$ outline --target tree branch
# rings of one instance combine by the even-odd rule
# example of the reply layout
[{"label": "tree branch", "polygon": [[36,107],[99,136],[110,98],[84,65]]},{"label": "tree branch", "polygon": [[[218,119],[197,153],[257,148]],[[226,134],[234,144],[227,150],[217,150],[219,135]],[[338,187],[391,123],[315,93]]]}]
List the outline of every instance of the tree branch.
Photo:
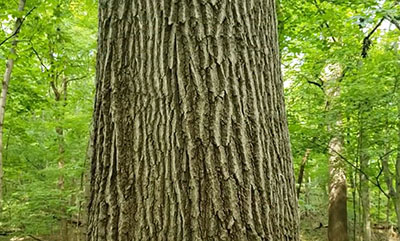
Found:
[{"label": "tree branch", "polygon": [[33,46],[33,45],[31,42],[32,49],[36,56],[40,62],[41,66],[47,71],[49,71],[49,70],[44,64],[42,59],[36,50]]},{"label": "tree branch", "polygon": [[[344,161],[348,164],[355,170],[365,176],[367,180],[375,186],[388,198],[390,198],[389,194],[388,194],[385,192],[380,184],[379,180],[376,181],[378,182],[374,182],[364,171],[357,167],[352,163],[345,157],[341,154],[332,148],[331,149],[328,145],[328,148],[336,154]],[[395,150],[391,150],[391,151],[387,153],[382,157],[380,159],[387,155],[396,150],[395,148]],[[323,146],[322,145],[315,142],[312,144],[315,144],[319,146]]]},{"label": "tree branch", "polygon": [[32,235],[28,235],[29,237],[35,240],[39,241],[43,241],[43,240],[36,237]]},{"label": "tree branch", "polygon": [[21,21],[21,23],[20,24],[12,34],[1,42],[0,41],[0,46],[7,42],[9,40],[13,37],[18,34],[22,26],[22,25],[27,17],[31,14],[34,9],[36,9],[36,7],[33,7],[32,9],[28,11],[28,12]]},{"label": "tree branch", "polygon": [[400,30],[400,23],[393,17],[389,15],[386,15],[385,18],[393,24],[395,25],[398,30]]},{"label": "tree branch", "polygon": [[50,85],[55,95],[56,102],[57,101],[59,101],[61,97],[61,94],[55,85],[54,81],[50,81]]},{"label": "tree branch", "polygon": [[310,84],[316,85],[318,87],[324,92],[324,89],[323,84],[318,83],[313,81],[308,80],[306,81]]},{"label": "tree branch", "polygon": [[372,40],[371,42],[370,38],[376,31],[381,25],[385,19],[385,17],[384,17],[380,19],[380,20],[377,24],[369,33],[363,40],[362,54],[361,54],[363,58],[366,58],[368,55],[368,50],[369,50],[372,43]]},{"label": "tree branch", "polygon": [[65,81],[68,83],[74,81],[83,79],[87,77],[85,74],[84,76],[79,76],[81,77],[72,78]]},{"label": "tree branch", "polygon": [[[325,24],[325,26],[329,32],[331,36],[331,39],[336,43],[337,41],[332,32],[330,26],[326,20],[323,24],[324,26]],[[325,15],[326,13],[323,9],[322,10],[316,0],[314,0],[313,3],[314,5],[317,9],[319,14],[321,15]]]}]

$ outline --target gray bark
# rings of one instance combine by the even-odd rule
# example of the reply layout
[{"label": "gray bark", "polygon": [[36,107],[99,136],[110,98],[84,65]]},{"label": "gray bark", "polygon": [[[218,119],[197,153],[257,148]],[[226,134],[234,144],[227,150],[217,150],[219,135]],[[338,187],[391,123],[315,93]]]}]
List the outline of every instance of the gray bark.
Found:
[{"label": "gray bark", "polygon": [[206,1],[164,0],[102,0],[99,5],[99,32],[96,93],[91,161],[91,192],[88,212],[88,241],[118,240],[299,240],[297,204],[279,61],[275,0],[210,0]]},{"label": "gray bark", "polygon": [[329,206],[328,211],[329,215],[328,224],[328,235],[329,241],[348,241],[347,214],[347,186],[345,169],[343,165],[342,161],[338,153],[342,153],[343,144],[343,140],[339,137],[334,137],[330,142],[330,156],[329,160],[330,168],[329,201]]},{"label": "gray bark", "polygon": [[[15,36],[14,34],[12,44],[10,51],[11,56],[7,59],[6,69],[3,80],[2,85],[2,89],[0,99],[0,211],[2,207],[3,195],[3,178],[4,174],[3,169],[3,137],[4,119],[6,108],[6,104],[8,89],[14,65],[14,56],[12,56],[16,54],[17,41],[18,33],[16,33],[19,29],[19,27],[22,23],[22,18],[17,18],[14,29]],[[23,12],[25,7],[26,0],[20,0],[18,8],[18,12]]]},{"label": "gray bark", "polygon": [[329,172],[330,178],[329,187],[328,228],[328,237],[329,241],[348,241],[347,208],[347,187],[346,172],[344,163],[340,156],[343,150],[343,137],[341,133],[342,123],[342,117],[339,111],[336,104],[341,92],[339,82],[343,75],[341,66],[337,64],[326,66],[324,79],[328,86],[327,93],[327,107],[331,117],[331,123],[328,127],[328,130],[333,134],[328,146],[329,152]]}]

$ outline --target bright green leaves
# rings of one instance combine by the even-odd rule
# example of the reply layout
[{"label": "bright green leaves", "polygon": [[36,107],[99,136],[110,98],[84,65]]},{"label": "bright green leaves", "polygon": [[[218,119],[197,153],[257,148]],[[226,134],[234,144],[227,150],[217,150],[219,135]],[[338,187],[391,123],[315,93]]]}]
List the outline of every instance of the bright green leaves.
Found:
[{"label": "bright green leaves", "polygon": [[[94,89],[93,83],[95,63],[97,20],[96,2],[87,0],[74,0],[70,1],[56,0],[28,0],[26,9],[36,8],[25,21],[21,29],[18,46],[15,65],[10,84],[5,123],[4,148],[5,192],[5,204],[0,223],[0,230],[15,230],[25,234],[46,234],[58,231],[60,218],[76,216],[79,208],[76,203],[84,201],[80,181],[85,168],[85,163],[93,101]],[[0,41],[7,37],[13,22],[9,20],[10,16],[16,17],[13,11],[17,8],[16,4],[5,4],[5,0],[0,0]],[[4,73],[5,60],[9,55],[10,42],[0,47],[0,62],[0,71]],[[57,89],[62,95],[66,94],[67,100],[57,101],[50,84],[53,80]],[[60,154],[59,149],[60,136],[56,131],[60,126],[63,130],[64,153]],[[64,176],[65,184],[63,191],[57,187],[60,175]],[[64,168],[60,169],[57,163],[61,156],[65,162]],[[64,92],[63,82],[67,82],[67,92]]]},{"label": "bright green leaves", "polygon": [[[379,158],[385,153],[387,142],[393,147],[397,146],[399,140],[396,135],[398,119],[397,112],[397,105],[400,100],[400,49],[399,45],[400,31],[386,19],[382,24],[370,37],[371,42],[365,59],[361,56],[364,39],[377,25],[384,16],[400,17],[400,5],[394,1],[387,1],[382,5],[379,1],[367,0],[338,1],[332,0],[328,1],[318,0],[307,1],[281,0],[279,6],[279,15],[280,41],[286,92],[286,99],[292,147],[296,168],[298,167],[307,148],[313,149],[306,170],[306,178],[310,178],[311,182],[306,184],[310,197],[300,196],[303,211],[317,210],[315,206],[326,210],[327,199],[319,199],[326,192],[328,181],[327,177],[328,143],[331,136],[337,131],[344,137],[345,143],[344,157],[357,168],[359,156],[358,140],[361,127],[365,132],[366,143],[364,147],[371,158],[370,168],[366,172],[374,181],[379,172]],[[341,89],[340,97],[328,114],[326,91],[327,84],[321,74],[329,64],[338,64],[343,67],[345,73],[338,84]],[[343,124],[341,130],[328,130],[327,126],[334,121],[331,116],[341,115]],[[360,175],[351,165],[347,164],[349,175]],[[376,188],[371,190],[372,200],[376,199],[380,191]],[[376,208],[377,202],[373,200],[371,214],[378,215]],[[390,164],[393,170],[394,155],[390,155]],[[321,188],[317,191],[309,189],[317,186]],[[315,198],[311,205],[307,199],[313,199],[313,194]],[[384,183],[382,174],[379,182]]]}]

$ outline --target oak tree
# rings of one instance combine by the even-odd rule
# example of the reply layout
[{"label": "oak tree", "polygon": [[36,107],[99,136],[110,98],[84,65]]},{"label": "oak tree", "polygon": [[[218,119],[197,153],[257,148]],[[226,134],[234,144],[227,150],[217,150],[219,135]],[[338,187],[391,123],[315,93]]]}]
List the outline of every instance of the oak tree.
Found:
[{"label": "oak tree", "polygon": [[280,67],[275,0],[194,0],[104,0],[99,2],[99,26],[96,93],[91,150],[91,187],[89,208],[88,241],[104,240],[298,240],[298,214]]}]

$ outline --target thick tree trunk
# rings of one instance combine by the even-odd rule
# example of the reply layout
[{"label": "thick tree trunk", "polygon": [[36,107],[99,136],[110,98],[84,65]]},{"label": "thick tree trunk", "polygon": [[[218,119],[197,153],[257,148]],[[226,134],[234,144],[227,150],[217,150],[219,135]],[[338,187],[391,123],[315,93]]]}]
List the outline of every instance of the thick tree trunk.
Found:
[{"label": "thick tree trunk", "polygon": [[342,123],[340,111],[337,109],[336,102],[340,95],[339,81],[342,76],[342,68],[338,65],[331,65],[326,67],[326,76],[324,76],[329,87],[327,91],[327,96],[328,100],[327,105],[331,118],[331,123],[327,129],[333,134],[328,146],[329,152],[329,167],[330,181],[329,185],[328,230],[328,237],[329,241],[348,241],[347,214],[347,189],[346,172],[344,163],[340,156],[343,149],[343,138],[341,134]]},{"label": "thick tree trunk", "polygon": [[[9,83],[11,78],[12,71],[14,66],[14,60],[16,52],[17,40],[18,35],[19,27],[22,23],[22,18],[17,18],[14,29],[14,33],[15,33],[10,51],[11,56],[7,59],[6,69],[3,80],[2,85],[2,89],[0,99],[0,210],[2,209],[3,193],[3,178],[4,174],[3,169],[3,137],[4,119],[6,107],[6,102],[8,90]],[[20,0],[18,8],[18,12],[23,12],[25,7],[26,0]]]},{"label": "thick tree trunk", "polygon": [[88,241],[176,240],[298,240],[298,219],[295,189],[281,78],[276,25],[275,4],[274,0],[219,0],[197,1],[173,0],[101,0],[99,4],[99,32],[96,97],[92,141],[91,195],[89,205]]}]

